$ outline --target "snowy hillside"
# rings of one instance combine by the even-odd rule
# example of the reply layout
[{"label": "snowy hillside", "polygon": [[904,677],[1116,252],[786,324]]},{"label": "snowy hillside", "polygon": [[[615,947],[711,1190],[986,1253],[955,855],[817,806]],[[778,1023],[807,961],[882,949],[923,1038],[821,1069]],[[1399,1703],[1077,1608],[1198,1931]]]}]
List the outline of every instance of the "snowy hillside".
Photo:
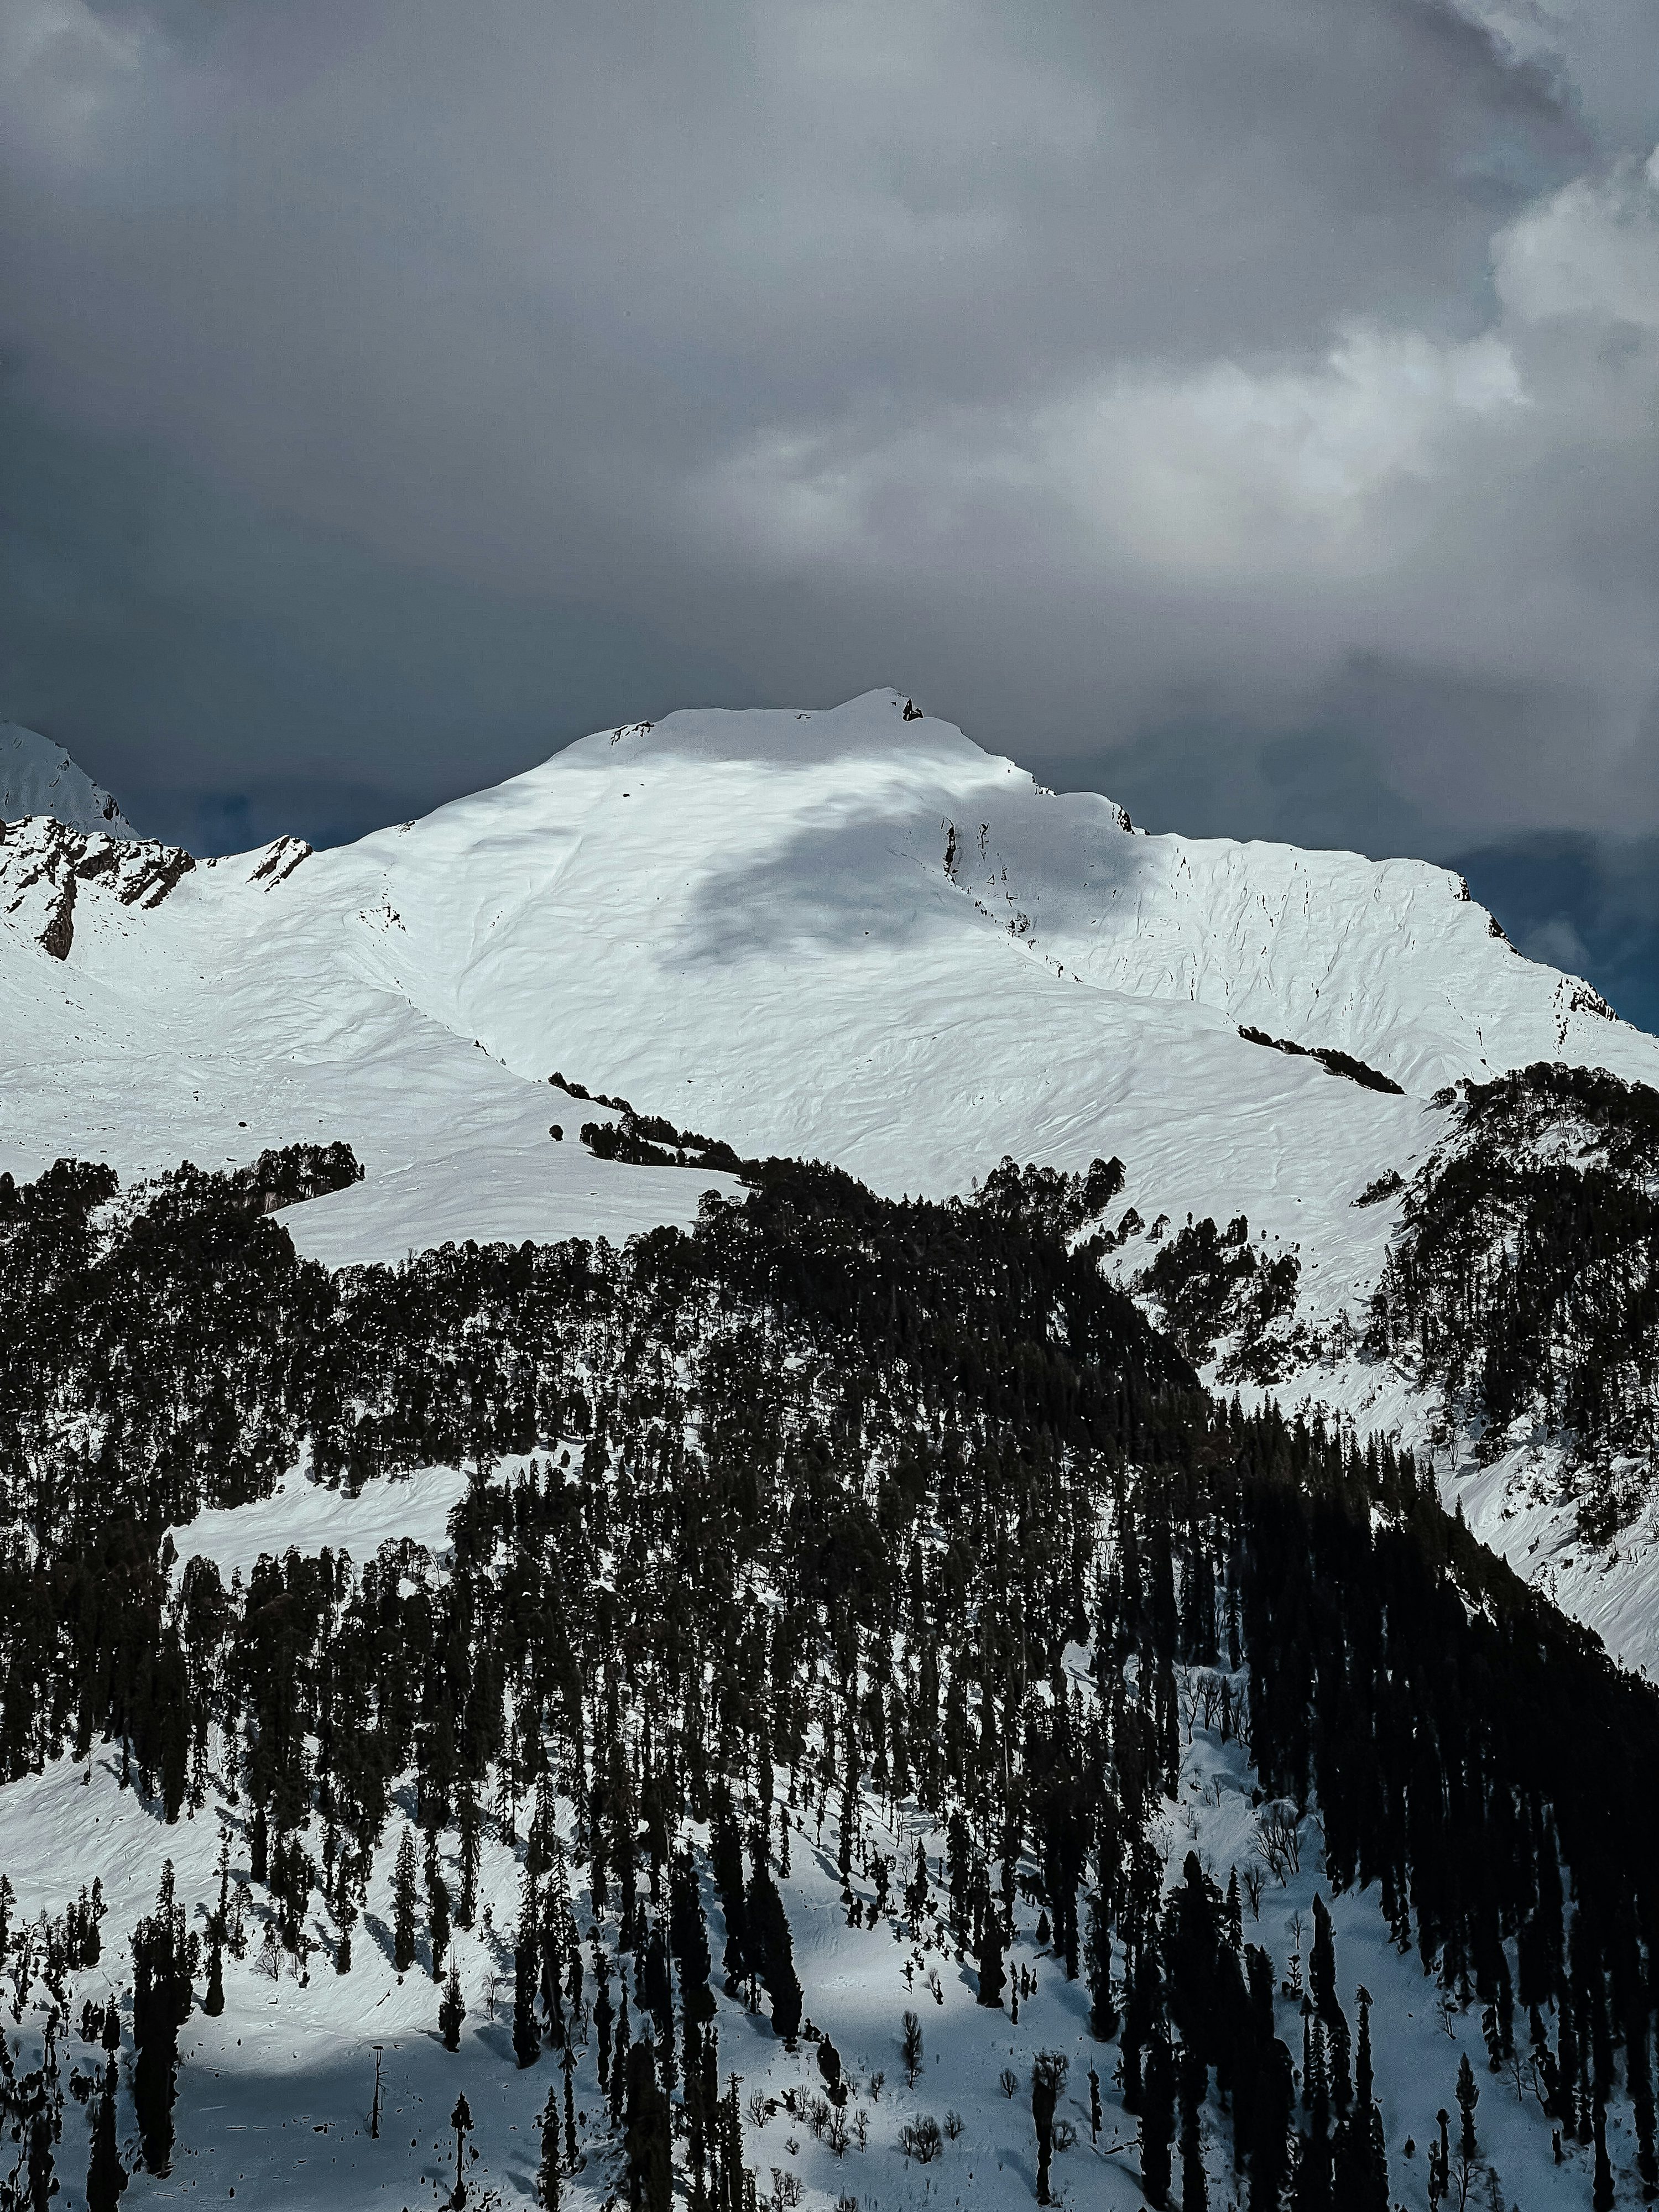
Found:
[{"label": "snowy hillside", "polygon": [[[1519,957],[1455,877],[1427,864],[1139,834],[1106,799],[1056,794],[888,691],[828,711],[696,712],[589,737],[514,781],[331,853],[291,840],[216,863],[37,821],[0,845],[0,1005],[6,1036],[0,1164],[31,1175],[65,1152],[107,1159],[125,1174],[249,1158],[268,1145],[345,1137],[367,1168],[365,1181],[292,1216],[301,1248],[333,1265],[396,1256],[445,1240],[628,1235],[656,1221],[687,1223],[716,1176],[599,1161],[570,1140],[584,1116],[546,1091],[553,1073],[756,1153],[826,1157],[890,1192],[966,1190],[1006,1153],[1077,1170],[1098,1155],[1124,1161],[1123,1204],[1141,1223],[1247,1219],[1252,1238],[1299,1258],[1296,1320],[1316,1335],[1364,1308],[1398,1224],[1399,1204],[1354,1205],[1380,1177],[1414,1176],[1447,1137],[1446,1085],[1547,1060],[1659,1085],[1659,1042],[1613,1018],[1589,986]],[[1659,1549],[1622,1558],[1615,1599],[1564,1506],[1531,1565],[1590,1572],[1589,1610],[1625,1622],[1613,1648],[1659,1662],[1629,1626],[1659,1618]],[[1378,1370],[1336,1376],[1326,1365],[1296,1389],[1427,1442],[1424,1400]],[[1399,1090],[1346,1079],[1306,1054],[1346,1054]],[[1128,1276],[1149,1256],[1139,1243],[1118,1263]]]},{"label": "snowy hillside", "polygon": [[[12,1060],[0,1118],[0,1159],[31,1171],[71,1147],[131,1170],[249,1156],[267,1143],[347,1135],[370,1170],[362,1188],[332,1204],[327,1257],[386,1255],[453,1231],[462,1190],[488,1191],[489,1234],[545,1234],[599,1222],[596,1197],[563,1190],[535,1086],[555,1071],[755,1152],[830,1157],[886,1191],[964,1189],[1006,1152],[1078,1168],[1097,1153],[1122,1157],[1142,1217],[1244,1212],[1256,1226],[1317,1248],[1325,1269],[1367,1268],[1378,1255],[1377,1224],[1349,1201],[1378,1171],[1407,1166],[1435,1140],[1431,1094],[1455,1079],[1555,1056],[1659,1080],[1659,1042],[1612,1019],[1587,987],[1520,958],[1445,872],[1423,865],[1138,836],[1105,799],[1054,794],[888,692],[825,713],[692,714],[587,738],[511,783],[332,853],[291,843],[197,868],[136,914],[89,848],[67,958],[40,957],[46,913],[37,860],[5,860],[12,895],[0,970]],[[1351,1054],[1403,1086],[1394,1097],[1241,1038],[1240,1030]]]},{"label": "snowy hillside", "polygon": [[71,829],[128,838],[137,835],[123,817],[115,799],[86,775],[62,749],[40,734],[15,723],[0,723],[0,822],[11,823],[30,816],[50,816]]},{"label": "snowy hillside", "polygon": [[673,2203],[920,2208],[936,2201],[1109,2206],[1222,2203],[1422,2206],[1452,2184],[1540,2206],[1635,2197],[1656,2167],[1648,2013],[1630,1976],[1658,1908],[1650,1842],[1659,1711],[1446,1520],[1409,1461],[1212,1404],[1084,1254],[1021,1218],[1012,1188],[972,1206],[885,1203],[830,1171],[779,1167],[683,1240],[445,1254],[332,1279],[296,1259],[264,1203],[352,1163],[297,1152],[123,1194],[106,1171],[0,1189],[3,1472],[27,1538],[0,1553],[0,1598],[16,1623],[0,1686],[0,1943],[14,1996],[1,2092],[17,2130],[12,2202],[144,2205],[202,2191],[257,2206]]},{"label": "snowy hillside", "polygon": [[[1659,1050],[1577,981],[1522,959],[1454,876],[1424,864],[1142,835],[1105,799],[1055,794],[887,691],[828,712],[694,713],[590,737],[520,779],[331,853],[295,841],[209,862],[137,837],[76,769],[0,837],[0,1960],[12,1990],[0,2208],[56,2179],[60,2212],[207,2195],[257,2207],[457,2203],[452,2106],[464,2087],[467,2203],[668,2205],[666,2174],[698,2212],[1026,2203],[1274,2206],[1428,2205],[1437,2124],[1469,2059],[1480,2114],[1448,2137],[1446,2186],[1530,2207],[1632,2201],[1656,2180],[1648,1989],[1659,1940],[1650,1844],[1659,1715],[1534,1589],[1659,1671],[1651,1118]],[[1565,1222],[1610,1258],[1592,1310]]]}]

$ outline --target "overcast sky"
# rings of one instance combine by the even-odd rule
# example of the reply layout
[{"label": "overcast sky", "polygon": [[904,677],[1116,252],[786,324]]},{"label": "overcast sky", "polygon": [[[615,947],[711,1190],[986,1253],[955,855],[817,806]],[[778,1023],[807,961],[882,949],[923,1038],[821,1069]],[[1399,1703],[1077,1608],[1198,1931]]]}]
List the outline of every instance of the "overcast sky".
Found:
[{"label": "overcast sky", "polygon": [[823,703],[888,682],[1056,781],[1104,788],[1153,825],[1464,857],[1553,890],[1518,920],[1575,965],[1650,961],[1659,799],[1659,17],[1651,0],[7,0],[0,39],[0,710],[56,736],[148,826],[213,850],[293,826],[319,838],[350,834],[515,770],[586,729],[690,703]]}]

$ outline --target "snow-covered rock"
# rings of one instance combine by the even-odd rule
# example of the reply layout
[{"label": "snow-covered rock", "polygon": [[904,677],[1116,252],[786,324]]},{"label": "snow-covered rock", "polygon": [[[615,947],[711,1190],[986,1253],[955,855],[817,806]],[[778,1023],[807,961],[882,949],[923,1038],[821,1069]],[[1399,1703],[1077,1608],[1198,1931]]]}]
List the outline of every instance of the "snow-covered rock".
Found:
[{"label": "snow-covered rock", "polygon": [[138,835],[124,817],[115,798],[92,781],[61,748],[40,733],[14,722],[0,723],[0,821],[15,822],[29,816],[49,816],[71,829],[129,839]]}]

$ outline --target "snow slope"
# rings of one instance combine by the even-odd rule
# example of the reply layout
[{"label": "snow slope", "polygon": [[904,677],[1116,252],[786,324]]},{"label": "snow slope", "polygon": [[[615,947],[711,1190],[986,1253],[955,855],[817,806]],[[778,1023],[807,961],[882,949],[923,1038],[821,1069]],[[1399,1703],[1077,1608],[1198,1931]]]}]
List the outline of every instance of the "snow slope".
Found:
[{"label": "snow slope", "polygon": [[29,816],[50,816],[70,828],[126,838],[137,835],[121,814],[117,800],[89,779],[62,749],[40,734],[15,722],[0,723],[0,820],[9,823]]},{"label": "snow slope", "polygon": [[[191,1158],[214,1167],[297,1139],[348,1139],[368,1170],[362,1183],[289,1212],[300,1249],[331,1265],[387,1259],[442,1241],[611,1237],[692,1218],[714,1174],[595,1161],[575,1139],[581,1122],[606,1115],[548,1087],[556,1072],[750,1152],[830,1157],[887,1192],[965,1189],[1006,1153],[1072,1168],[1116,1153],[1142,1221],[1237,1216],[1303,1258],[1301,1317],[1317,1328],[1359,1307],[1381,1265],[1399,1209],[1352,1202],[1383,1170],[1414,1171],[1449,1125],[1434,1094],[1455,1080],[1558,1056],[1659,1085],[1659,1041],[1614,1019],[1587,985],[1519,957],[1455,877],[1428,864],[1141,834],[1104,798],[1056,793],[886,690],[827,711],[692,712],[588,737],[516,780],[329,853],[284,838],[260,852],[198,866],[165,848],[31,821],[0,843],[0,1166],[29,1176],[68,1152],[108,1158],[129,1178]],[[1659,1664],[1659,1550],[1639,1541],[1619,1560],[1616,1591],[1573,1550],[1570,1513],[1524,1534],[1511,1485],[1490,1503],[1488,1531],[1524,1572],[1557,1571],[1565,1600],[1613,1632],[1613,1650]],[[1297,1377],[1295,1390],[1422,1440],[1428,1416],[1388,1374],[1356,1370]],[[1352,1054],[1402,1086],[1391,1096],[1241,1038],[1239,1028]]]},{"label": "snow slope", "polygon": [[[1373,1263],[1382,1225],[1349,1202],[1380,1168],[1407,1165],[1434,1141],[1433,1091],[1458,1077],[1556,1054],[1659,1081],[1659,1042],[1611,1018],[1587,987],[1520,958],[1447,872],[1419,864],[1139,835],[1106,799],[1055,794],[887,691],[828,712],[691,713],[584,739],[523,777],[342,849],[318,854],[295,842],[191,870],[151,903],[124,906],[111,873],[82,880],[66,957],[50,957],[38,860],[0,852],[0,1005],[7,1039],[0,1162],[29,1173],[70,1149],[100,1154],[130,1174],[191,1155],[210,1164],[299,1137],[346,1137],[369,1169],[366,1183],[307,1215],[320,1257],[370,1257],[455,1234],[541,1236],[683,1216],[696,1200],[675,1170],[665,1186],[580,1176],[548,1146],[545,1079],[556,1070],[749,1150],[831,1156],[884,1190],[963,1188],[1006,1152],[1073,1166],[1116,1152],[1142,1214],[1237,1212],[1348,1275]],[[1357,1054],[1405,1086],[1390,1097],[1240,1039],[1239,1025]]]}]

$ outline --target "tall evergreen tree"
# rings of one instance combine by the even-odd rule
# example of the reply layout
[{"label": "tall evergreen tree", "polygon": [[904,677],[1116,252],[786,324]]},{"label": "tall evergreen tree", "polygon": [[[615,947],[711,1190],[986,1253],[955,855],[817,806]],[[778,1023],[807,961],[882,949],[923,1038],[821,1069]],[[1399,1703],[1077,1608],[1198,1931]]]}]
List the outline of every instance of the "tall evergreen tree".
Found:
[{"label": "tall evergreen tree", "polygon": [[133,2033],[136,2052],[131,2084],[145,2166],[155,2176],[169,2172],[174,2137],[173,2111],[177,2094],[179,2032],[191,2008],[191,1996],[183,1910],[176,1901],[173,1865],[165,1863],[155,1912],[137,1925],[132,1941],[134,1978]]},{"label": "tall evergreen tree", "polygon": [[525,1941],[522,1934],[514,1950],[514,1984],[513,2021],[513,2045],[517,2065],[524,2069],[536,2063],[541,2055],[542,2039],[536,2015],[536,1960],[534,1945]]},{"label": "tall evergreen tree", "polygon": [[61,2099],[56,2113],[44,2079],[27,2121],[27,2173],[28,2212],[50,2212],[50,2198],[59,2191],[54,2175],[54,2122],[61,2129]]},{"label": "tall evergreen tree", "polygon": [[206,2016],[216,2017],[223,2013],[225,2003],[222,1973],[222,1942],[216,1933],[210,1954],[207,1984],[202,2003],[202,2010]]},{"label": "tall evergreen tree", "polygon": [[1479,2154],[1474,2114],[1480,2098],[1480,2093],[1468,2055],[1466,2051],[1460,2055],[1455,2091],[1455,2097],[1460,2112],[1460,2151],[1464,2160],[1472,2162]]},{"label": "tall evergreen tree", "polygon": [[656,2081],[651,2045],[643,2039],[634,2045],[628,2055],[624,2156],[630,2212],[672,2212],[672,2183],[670,2105]]},{"label": "tall evergreen tree", "polygon": [[1202,2146],[1201,2116],[1207,2091],[1207,2069],[1201,2056],[1185,2045],[1176,2054],[1180,2101],[1181,2212],[1208,2212],[1208,2186]]},{"label": "tall evergreen tree", "polygon": [[439,2009],[439,2026],[444,2047],[453,2053],[459,2049],[460,2029],[465,2017],[465,2008],[457,1969],[452,1964]]},{"label": "tall evergreen tree", "polygon": [[1593,2212],[1612,2212],[1615,2203],[1614,2183],[1606,2142],[1606,2109],[1602,2100],[1598,2094],[1594,2102],[1592,2124],[1594,2154],[1592,2202]]},{"label": "tall evergreen tree", "polygon": [[130,2178],[119,2158],[117,2128],[117,2066],[112,2055],[106,2064],[94,2112],[91,2151],[86,2188],[88,2212],[114,2212]]},{"label": "tall evergreen tree", "polygon": [[457,2103],[451,2114],[450,2124],[456,2136],[456,2183],[450,2203],[457,2208],[465,2203],[466,2197],[464,2166],[466,2136],[472,2131],[473,2122],[464,2091],[458,2095]]},{"label": "tall evergreen tree", "polygon": [[1084,1956],[1085,1970],[1090,1993],[1090,2027],[1091,2034],[1099,2041],[1110,2041],[1117,2033],[1120,2017],[1114,2002],[1112,1985],[1113,1960],[1111,1918],[1105,1899],[1097,1893],[1089,1899]]},{"label": "tall evergreen tree", "polygon": [[793,1964],[793,1948],[787,1917],[774,1879],[763,1862],[757,1862],[752,1869],[745,1896],[747,1926],[745,1942],[751,1965],[771,1998],[774,2027],[787,2045],[799,2033],[802,2014],[802,1992]]},{"label": "tall evergreen tree", "polygon": [[978,1979],[976,2002],[989,2008],[1001,2008],[1006,1980],[1003,1932],[997,1910],[988,1902],[983,1911],[977,1957]]},{"label": "tall evergreen tree", "polygon": [[1171,2150],[1176,2133],[1176,2085],[1172,2052],[1161,2028],[1155,2028],[1148,2039],[1143,2071],[1139,2123],[1139,2150],[1143,2189],[1149,2203],[1160,2209],[1168,2204],[1171,2172]]},{"label": "tall evergreen tree", "polygon": [[395,1863],[393,1879],[393,1960],[396,1972],[402,1976],[412,1968],[416,1956],[417,1887],[417,1863],[412,1832],[406,1825],[400,1839]]},{"label": "tall evergreen tree", "polygon": [[434,1982],[441,1980],[451,1933],[450,1894],[442,1872],[436,1830],[428,1833],[425,1856],[424,1871],[431,1941],[431,1971]]},{"label": "tall evergreen tree", "polygon": [[1321,2021],[1309,2013],[1308,2063],[1304,2097],[1309,2107],[1309,2127],[1300,2143],[1291,2197],[1293,2212],[1334,2212],[1330,2095],[1326,2058],[1326,2033]]},{"label": "tall evergreen tree", "polygon": [[540,2154],[537,2176],[537,2198],[544,2212],[561,2212],[562,2164],[561,2154],[558,2085],[550,2085],[538,2119]]}]

